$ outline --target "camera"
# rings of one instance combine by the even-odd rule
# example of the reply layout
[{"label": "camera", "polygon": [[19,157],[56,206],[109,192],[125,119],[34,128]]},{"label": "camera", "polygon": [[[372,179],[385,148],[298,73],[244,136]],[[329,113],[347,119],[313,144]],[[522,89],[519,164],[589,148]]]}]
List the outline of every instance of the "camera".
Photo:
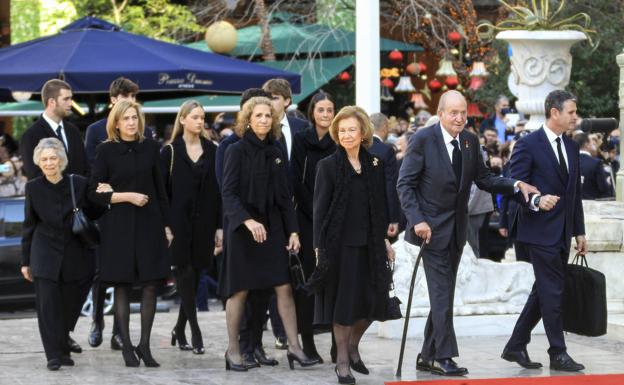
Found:
[{"label": "camera", "polygon": [[597,132],[601,132],[607,135],[612,131],[618,127],[618,121],[614,118],[591,118],[589,119],[583,119],[581,122],[580,129],[584,132],[588,133]]}]

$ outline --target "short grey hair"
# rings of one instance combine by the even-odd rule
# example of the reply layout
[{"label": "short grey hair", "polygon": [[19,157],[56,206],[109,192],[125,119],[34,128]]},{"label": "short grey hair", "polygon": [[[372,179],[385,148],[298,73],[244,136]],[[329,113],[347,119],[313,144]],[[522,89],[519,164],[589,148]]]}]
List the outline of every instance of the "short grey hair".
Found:
[{"label": "short grey hair", "polygon": [[56,153],[60,160],[60,172],[63,172],[67,166],[68,160],[66,153],[65,148],[63,144],[59,139],[51,137],[41,139],[37,145],[34,150],[33,157],[33,161],[38,167],[42,151],[48,149],[53,149]]},{"label": "short grey hair", "polygon": [[389,122],[389,120],[385,114],[381,113],[374,113],[370,115],[371,124],[372,122],[374,129],[374,131],[379,131],[383,126]]},{"label": "short grey hair", "polygon": [[465,98],[463,94],[458,91],[454,90],[448,90],[442,94],[439,100],[438,106],[437,113],[443,112],[446,106],[447,99],[452,96],[458,97],[462,99],[467,103]]}]

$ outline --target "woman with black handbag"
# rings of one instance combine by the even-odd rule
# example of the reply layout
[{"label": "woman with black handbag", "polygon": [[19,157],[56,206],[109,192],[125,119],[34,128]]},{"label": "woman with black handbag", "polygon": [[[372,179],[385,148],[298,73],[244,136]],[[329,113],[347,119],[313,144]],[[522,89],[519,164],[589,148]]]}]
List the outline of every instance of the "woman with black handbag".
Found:
[{"label": "woman with black handbag", "polygon": [[[22,241],[22,264],[21,271],[25,279],[34,282],[39,329],[47,360],[47,369],[56,371],[62,366],[73,366],[68,343],[69,331],[76,316],[78,283],[93,274],[95,265],[93,250],[86,244],[71,230],[75,213],[84,214],[94,220],[105,211],[105,207],[96,206],[87,199],[87,179],[77,175],[66,176],[62,174],[68,162],[63,143],[55,138],[46,138],[41,140],[34,150],[33,163],[40,167],[43,175],[30,180],[26,185],[25,212]],[[99,192],[110,191],[110,186],[103,184],[98,187]]]},{"label": "woman with black handbag", "polygon": [[[138,367],[141,359],[148,367],[159,367],[158,362],[151,356],[150,337],[156,309],[156,288],[163,283],[170,271],[170,266],[167,249],[173,238],[169,223],[169,207],[161,169],[158,143],[144,136],[144,118],[139,104],[126,100],[121,100],[114,105],[107,119],[107,131],[108,139],[97,147],[90,181],[89,198],[111,208],[99,221],[101,232],[100,258],[100,281],[115,286],[115,315],[123,342],[122,354],[126,366]],[[141,307],[141,339],[136,348],[131,345],[129,329],[130,307],[130,292],[133,285],[142,288]],[[97,188],[102,182],[112,186],[113,192],[101,192]]]},{"label": "woman with black handbag", "polygon": [[278,117],[269,99],[265,97],[253,97],[244,103],[237,119],[236,133],[241,139],[227,149],[225,158],[222,188],[225,254],[219,281],[219,293],[228,299],[226,305],[226,319],[229,339],[225,359],[226,370],[247,371],[241,357],[238,340],[240,323],[249,290],[274,288],[277,296],[278,310],[284,324],[288,340],[287,359],[292,370],[296,361],[302,366],[310,366],[319,362],[304,355],[298,341],[296,315],[290,282],[288,256],[287,251],[297,252],[299,248],[298,229],[288,181],[287,162],[279,145],[280,134]]},{"label": "woman with black handbag", "polygon": [[[204,354],[204,346],[197,318],[196,303],[196,296],[200,272],[211,267],[213,263],[215,245],[221,247],[222,231],[220,227],[221,197],[215,175],[215,162],[216,146],[209,140],[204,124],[205,113],[200,103],[194,100],[190,100],[183,103],[176,117],[170,140],[161,151],[161,169],[165,178],[171,210],[171,227],[176,236],[171,245],[172,268],[181,302],[177,322],[171,334],[171,345],[177,344],[180,350],[191,350],[195,354]],[[187,343],[185,332],[187,319],[192,333],[192,346]]]},{"label": "woman with black handbag", "polygon": [[365,374],[369,373],[360,356],[358,347],[361,337],[374,319],[381,321],[387,319],[388,293],[391,281],[389,262],[394,260],[394,252],[386,236],[388,226],[385,207],[385,181],[383,164],[380,159],[370,154],[367,149],[372,143],[372,124],[363,109],[355,106],[342,108],[331,124],[330,135],[339,146],[336,152],[318,163],[314,195],[314,245],[318,261],[317,267],[308,281],[309,288],[316,293],[314,323],[318,325],[332,325],[335,337],[337,350],[336,373],[339,383],[348,384],[356,383],[350,369]]},{"label": "woman with black handbag", "polygon": [[[313,126],[294,135],[291,161],[297,217],[301,236],[301,260],[306,279],[312,274],[316,263],[312,242],[313,232],[312,219],[314,187],[317,165],[319,161],[335,152],[337,146],[329,134],[329,128],[335,114],[333,97],[329,94],[321,91],[312,96],[308,109],[308,118]],[[317,351],[314,341],[313,319],[314,315],[314,297],[309,295],[304,291],[300,290],[295,292],[295,299],[297,310],[298,329],[301,336],[303,350],[309,358],[317,358],[322,363],[322,359]]]}]

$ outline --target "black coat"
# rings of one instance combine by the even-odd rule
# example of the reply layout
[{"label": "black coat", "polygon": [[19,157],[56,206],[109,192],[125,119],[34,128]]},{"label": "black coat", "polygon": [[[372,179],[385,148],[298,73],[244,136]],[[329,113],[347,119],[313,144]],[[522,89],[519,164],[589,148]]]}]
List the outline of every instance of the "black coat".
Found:
[{"label": "black coat", "polygon": [[378,157],[383,161],[386,187],[386,206],[389,223],[398,223],[400,219],[400,203],[398,197],[396,186],[398,177],[398,167],[396,158],[396,154],[393,148],[376,137],[373,137],[373,143],[368,151],[373,155]]},{"label": "black coat", "polygon": [[[289,282],[287,247],[289,233],[299,232],[288,181],[287,163],[280,145],[271,140],[265,141],[262,145],[254,144],[245,137],[229,147],[225,157],[222,192],[225,251],[225,256],[221,271],[219,293],[226,298],[241,290],[265,289]],[[253,219],[263,224],[267,232],[267,240],[262,243],[256,243],[244,223],[248,219]],[[264,168],[258,166],[259,156],[266,157]],[[266,199],[260,203],[259,194],[265,195]],[[254,187],[262,179],[268,183]],[[264,213],[260,212],[259,205],[264,206]],[[246,135],[255,135],[249,131]]]},{"label": "black coat", "polygon": [[[171,211],[171,228],[175,236],[170,248],[173,265],[180,266],[191,265],[198,268],[205,268],[212,265],[215,230],[220,227],[221,203],[221,197],[215,175],[215,161],[216,145],[204,138],[200,138],[203,153],[198,161],[202,164],[199,180],[193,170],[194,165],[187,152],[185,142],[180,135],[169,145],[162,148],[160,157],[162,173],[164,177],[169,199]],[[172,147],[174,158],[172,164]]]},{"label": "black coat", "polygon": [[[40,168],[34,164],[33,157],[33,153],[35,148],[41,139],[51,137],[58,138],[53,130],[41,115],[40,118],[30,127],[25,131],[20,140],[19,150],[23,161],[23,167],[24,175],[29,179],[42,175]],[[83,142],[79,131],[77,127],[65,120],[64,119],[63,124],[66,138],[68,142],[68,164],[64,174],[75,174],[87,176],[89,169],[86,160],[86,156]]]},{"label": "black coat", "polygon": [[612,196],[611,187],[607,181],[608,180],[608,176],[603,167],[601,160],[598,159],[586,154],[583,153],[579,154],[581,178],[581,198],[591,200],[593,199]]},{"label": "black coat", "polygon": [[100,221],[102,241],[99,250],[101,260],[100,271],[100,281],[115,283],[128,283],[152,281],[166,278],[170,269],[164,227],[169,225],[169,207],[160,164],[159,144],[150,139],[146,139],[141,142],[116,142],[108,141],[98,145],[90,181],[89,198],[104,205],[110,204],[112,193],[96,193],[97,184],[102,182],[110,184],[115,192],[135,192],[148,195],[149,199],[145,206],[139,207],[127,202],[112,204],[110,209]]},{"label": "black coat", "polygon": [[[94,272],[94,254],[92,250],[88,250],[71,231],[71,220],[73,209],[69,181],[67,175],[57,184],[50,183],[42,176],[31,180],[26,184],[25,217],[23,225],[22,246],[22,266],[30,266],[33,277],[58,281],[61,276],[64,282],[76,281],[86,278]],[[95,220],[104,211],[104,207],[98,207],[87,200],[87,180],[83,177],[76,175],[74,179],[74,186],[76,194],[77,206],[83,209],[88,216]]]}]

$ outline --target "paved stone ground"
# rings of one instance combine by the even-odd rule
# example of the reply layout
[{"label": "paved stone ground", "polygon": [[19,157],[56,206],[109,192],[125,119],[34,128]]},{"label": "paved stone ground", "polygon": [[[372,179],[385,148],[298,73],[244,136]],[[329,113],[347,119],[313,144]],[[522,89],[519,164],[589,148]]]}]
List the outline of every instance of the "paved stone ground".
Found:
[{"label": "paved stone ground", "polygon": [[[264,367],[244,373],[229,373],[224,370],[223,354],[226,346],[225,321],[224,311],[200,313],[200,320],[206,346],[206,354],[199,356],[170,347],[170,332],[177,313],[157,313],[152,338],[152,352],[162,366],[156,369],[144,368],[125,368],[120,353],[109,349],[111,317],[106,317],[105,343],[95,349],[88,346],[87,335],[90,324],[89,319],[80,319],[74,337],[85,349],[83,353],[74,355],[76,367],[64,367],[56,373],[47,370],[35,318],[12,318],[0,320],[0,385],[19,384],[38,384],[61,385],[69,384],[100,385],[114,384],[169,385],[181,384],[222,385],[288,385],[337,384],[331,362],[305,369],[289,370],[284,351],[274,349],[270,331],[265,333],[266,350],[280,361],[280,365],[274,368]],[[464,337],[459,339],[460,353],[459,363],[469,368],[471,378],[566,375],[546,369],[535,371],[524,370],[499,358],[506,336],[494,337]],[[567,335],[570,355],[587,366],[586,374],[622,373],[624,350],[624,329],[615,327],[605,337],[589,338]],[[364,337],[361,348],[363,360],[371,370],[369,377],[355,373],[358,384],[381,384],[394,379],[400,341],[376,338],[374,324],[371,332]],[[414,365],[421,339],[409,340],[403,370],[403,380],[439,378],[415,371]],[[539,335],[534,337],[529,349],[532,357],[548,366],[546,336]],[[317,344],[322,355],[329,362],[330,335],[317,335]],[[132,314],[133,341],[138,342],[139,314]]]}]

